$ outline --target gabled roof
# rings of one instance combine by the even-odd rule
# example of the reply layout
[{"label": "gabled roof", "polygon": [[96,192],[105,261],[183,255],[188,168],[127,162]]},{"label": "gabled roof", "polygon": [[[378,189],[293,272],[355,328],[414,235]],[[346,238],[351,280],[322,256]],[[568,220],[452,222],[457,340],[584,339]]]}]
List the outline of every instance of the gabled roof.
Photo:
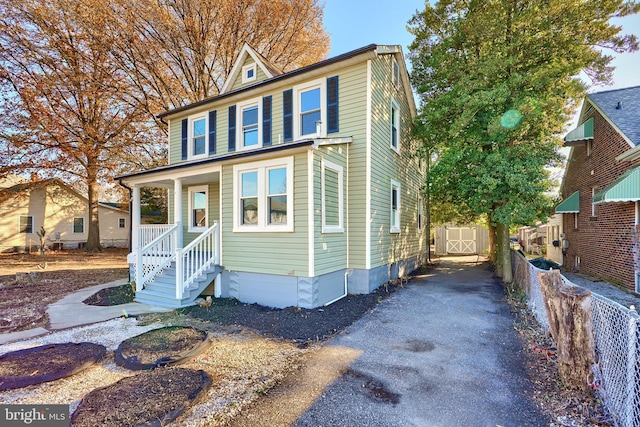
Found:
[{"label": "gabled roof", "polygon": [[587,96],[589,100],[614,127],[625,137],[632,147],[640,145],[640,86],[594,93]]},{"label": "gabled roof", "polygon": [[233,86],[235,82],[241,75],[243,65],[246,63],[248,57],[251,57],[258,67],[260,67],[267,77],[268,79],[283,73],[275,67],[272,63],[254,49],[247,43],[245,42],[236,59],[229,76],[228,77],[220,91],[220,95],[229,91]]},{"label": "gabled roof", "polygon": [[[413,95],[408,73],[401,46],[397,45],[381,45],[371,44],[348,52],[289,72],[276,75],[263,81],[226,92],[221,91],[220,94],[188,105],[179,107],[159,114],[158,117],[161,119],[190,110],[201,108],[207,104],[248,91],[259,90],[265,85],[276,84],[280,84],[287,79],[298,79],[302,74],[309,73],[321,72],[328,69],[333,69],[352,60],[360,60],[356,57],[368,58],[372,58],[378,55],[396,55],[401,72],[401,77],[406,97],[408,101],[412,116],[417,115],[415,101]],[[225,83],[224,89],[228,89],[233,86],[231,82],[229,86]],[[241,61],[236,61],[236,65],[244,63]],[[239,65],[240,71],[243,65]],[[230,75],[228,81],[232,80]]]}]

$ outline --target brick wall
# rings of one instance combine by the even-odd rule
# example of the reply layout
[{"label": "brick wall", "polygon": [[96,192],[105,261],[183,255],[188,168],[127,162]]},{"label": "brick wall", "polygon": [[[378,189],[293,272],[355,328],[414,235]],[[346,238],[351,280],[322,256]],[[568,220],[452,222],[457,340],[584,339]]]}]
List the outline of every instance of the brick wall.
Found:
[{"label": "brick wall", "polygon": [[[566,169],[562,196],[566,198],[575,191],[580,190],[580,211],[576,229],[574,221],[574,214],[563,214],[563,227],[570,245],[566,252],[564,263],[565,268],[597,277],[632,290],[635,288],[635,271],[637,267],[635,233],[635,203],[604,203],[595,206],[595,217],[592,213],[592,189],[598,192],[626,171],[634,167],[640,166],[640,159],[630,162],[616,162],[615,157],[630,149],[630,145],[623,139],[601,115],[597,110],[594,114],[594,137],[589,154],[586,142],[574,147]],[[578,256],[580,260],[579,267],[575,263]]]}]

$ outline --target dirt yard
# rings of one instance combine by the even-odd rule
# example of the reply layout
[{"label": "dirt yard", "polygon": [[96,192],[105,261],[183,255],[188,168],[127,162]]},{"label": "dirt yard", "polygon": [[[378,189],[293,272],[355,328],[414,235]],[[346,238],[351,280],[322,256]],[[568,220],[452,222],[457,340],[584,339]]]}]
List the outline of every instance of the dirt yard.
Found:
[{"label": "dirt yard", "polygon": [[[37,254],[0,254],[0,287],[3,297],[0,301],[0,333],[6,333],[39,327],[46,327],[48,320],[46,309],[48,305],[77,290],[91,286],[128,278],[128,266],[126,261],[127,249],[107,249],[98,253],[89,253],[82,251],[63,251],[46,253],[44,257]],[[18,280],[15,273],[31,273]]]}]

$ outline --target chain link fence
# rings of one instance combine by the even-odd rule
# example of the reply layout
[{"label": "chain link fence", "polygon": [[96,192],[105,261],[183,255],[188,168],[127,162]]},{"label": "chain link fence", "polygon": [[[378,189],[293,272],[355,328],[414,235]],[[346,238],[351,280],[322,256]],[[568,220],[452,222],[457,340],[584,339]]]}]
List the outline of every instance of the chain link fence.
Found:
[{"label": "chain link fence", "polygon": [[[594,383],[604,404],[614,417],[618,425],[624,427],[640,427],[640,330],[639,325],[640,317],[634,309],[625,307],[592,291],[592,314],[593,330],[597,361],[593,368]],[[512,251],[512,264],[514,275],[514,281],[520,285],[527,295],[529,308],[543,328],[548,332],[549,328],[544,301],[537,273],[544,271],[530,264],[522,254]],[[564,283],[571,286],[576,286],[568,280],[563,276]]]}]

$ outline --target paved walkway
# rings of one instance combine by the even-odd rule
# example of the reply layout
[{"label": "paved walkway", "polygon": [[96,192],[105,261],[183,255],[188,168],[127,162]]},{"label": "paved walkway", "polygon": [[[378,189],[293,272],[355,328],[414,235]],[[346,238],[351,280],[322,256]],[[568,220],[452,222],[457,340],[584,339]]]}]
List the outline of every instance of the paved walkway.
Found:
[{"label": "paved walkway", "polygon": [[58,330],[100,322],[124,316],[135,315],[153,312],[162,312],[171,311],[169,309],[138,303],[131,303],[108,307],[86,305],[81,302],[102,289],[121,285],[127,283],[126,279],[116,281],[85,288],[73,293],[58,301],[48,306],[47,311],[49,318],[49,324],[46,329],[41,327],[28,330],[5,334],[0,334],[0,345],[7,343],[31,338],[46,334],[53,330]]},{"label": "paved walkway", "polygon": [[[548,425],[548,421],[529,397],[532,387],[527,375],[522,345],[513,326],[514,319],[504,298],[501,284],[493,277],[486,263],[474,257],[443,257],[438,268],[430,275],[412,280],[406,288],[399,291],[321,349],[317,355],[322,361],[320,375],[325,381],[315,381],[308,387],[290,378],[282,385],[286,389],[296,386],[295,393],[276,388],[250,412],[244,414],[234,425],[351,426],[447,426],[516,427]],[[295,377],[309,378],[308,366],[313,367],[315,360],[311,360]]]}]

